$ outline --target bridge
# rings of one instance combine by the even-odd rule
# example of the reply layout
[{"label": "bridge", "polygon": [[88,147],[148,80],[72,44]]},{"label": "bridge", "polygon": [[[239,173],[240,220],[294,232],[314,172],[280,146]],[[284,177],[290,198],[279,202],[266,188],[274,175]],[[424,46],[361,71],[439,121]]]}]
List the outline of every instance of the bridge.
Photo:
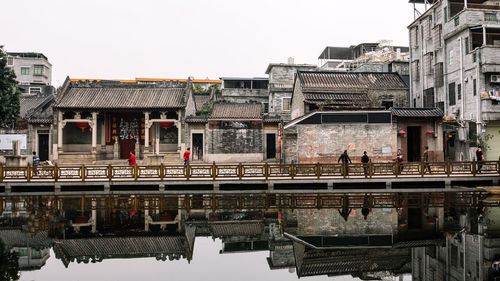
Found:
[{"label": "bridge", "polygon": [[464,162],[403,162],[334,164],[317,163],[313,164],[278,164],[270,163],[248,164],[224,164],[164,165],[151,166],[141,165],[129,166],[95,165],[16,167],[0,166],[0,193],[23,192],[60,192],[83,191],[96,192],[129,191],[182,193],[188,191],[241,191],[256,190],[274,192],[293,190],[297,192],[306,192],[321,190],[326,192],[377,191],[389,191],[398,192],[402,190],[416,192],[461,187],[494,186],[499,184],[500,168],[500,161]]}]

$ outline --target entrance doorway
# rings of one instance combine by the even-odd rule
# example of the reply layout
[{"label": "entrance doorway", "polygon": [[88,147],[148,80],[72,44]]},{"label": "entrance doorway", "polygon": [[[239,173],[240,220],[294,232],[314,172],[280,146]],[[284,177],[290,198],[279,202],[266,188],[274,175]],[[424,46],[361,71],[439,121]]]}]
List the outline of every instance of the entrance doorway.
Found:
[{"label": "entrance doorway", "polygon": [[266,134],[266,157],[267,159],[271,159],[276,158],[276,135],[274,134]]},{"label": "entrance doorway", "polygon": [[120,150],[120,158],[123,159],[128,159],[130,155],[130,152],[135,150],[136,139],[121,139],[119,140]]},{"label": "entrance doorway", "polygon": [[38,152],[37,152],[40,158],[40,161],[47,161],[49,158],[49,134],[38,134]]},{"label": "entrance doorway", "polygon": [[203,159],[203,134],[199,133],[195,134],[192,134],[192,147],[193,145],[192,151],[193,155],[192,156],[192,160],[198,160],[202,161]]},{"label": "entrance doorway", "polygon": [[420,161],[421,153],[421,127],[419,126],[413,126],[411,127],[407,127],[408,134],[407,135],[407,144],[408,162],[416,162]]},{"label": "entrance doorway", "polygon": [[419,208],[408,208],[408,229],[420,229],[422,226],[422,210]]}]

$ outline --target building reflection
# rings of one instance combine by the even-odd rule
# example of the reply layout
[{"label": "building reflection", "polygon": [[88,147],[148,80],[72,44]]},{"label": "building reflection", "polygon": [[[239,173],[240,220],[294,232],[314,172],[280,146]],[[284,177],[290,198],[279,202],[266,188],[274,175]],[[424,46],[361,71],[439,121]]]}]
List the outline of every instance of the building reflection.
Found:
[{"label": "building reflection", "polygon": [[[223,241],[219,254],[242,252],[265,251],[269,253],[267,260],[270,270],[288,270],[300,277],[319,275],[337,276],[350,275],[365,280],[380,280],[386,277],[395,277],[412,274],[413,280],[491,280],[497,275],[500,257],[500,210],[498,202],[490,197],[467,197],[450,194],[407,194],[403,195],[345,194],[320,201],[335,207],[323,207],[316,200],[308,207],[296,200],[310,200],[320,195],[296,195],[294,205],[302,208],[283,207],[288,197],[269,197],[262,205],[258,196],[245,198],[229,195],[215,199],[210,195],[151,196],[123,194],[109,196],[30,196],[1,198],[0,237],[9,249],[18,253],[21,270],[40,269],[49,257],[51,247],[56,257],[68,268],[72,263],[95,263],[107,259],[152,257],[159,261],[176,260],[192,261],[196,237],[209,237]],[[436,204],[438,196],[443,199],[444,204]],[[338,200],[329,203],[324,200]]]}]

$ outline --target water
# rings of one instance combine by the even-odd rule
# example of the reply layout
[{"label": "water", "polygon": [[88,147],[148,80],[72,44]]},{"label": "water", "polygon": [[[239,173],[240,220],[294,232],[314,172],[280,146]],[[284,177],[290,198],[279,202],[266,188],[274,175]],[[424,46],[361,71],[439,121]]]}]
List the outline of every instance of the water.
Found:
[{"label": "water", "polygon": [[280,280],[295,280],[300,277],[309,280],[427,280],[447,277],[464,280],[493,280],[499,273],[495,268],[495,263],[500,260],[500,227],[498,202],[483,195],[430,193],[418,194],[351,194],[330,195],[319,194],[270,196],[262,208],[259,195],[222,195],[215,199],[212,195],[165,196],[124,194],[107,196],[74,195],[70,196],[30,196],[1,198],[0,237],[9,250],[19,254],[20,280]]}]

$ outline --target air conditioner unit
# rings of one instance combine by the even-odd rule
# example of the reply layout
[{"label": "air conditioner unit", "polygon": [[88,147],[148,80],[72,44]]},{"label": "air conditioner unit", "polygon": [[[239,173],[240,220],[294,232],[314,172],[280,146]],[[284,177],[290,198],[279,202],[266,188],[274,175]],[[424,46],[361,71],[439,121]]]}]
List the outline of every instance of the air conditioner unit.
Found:
[{"label": "air conditioner unit", "polygon": [[490,82],[500,83],[500,75],[491,75]]}]

